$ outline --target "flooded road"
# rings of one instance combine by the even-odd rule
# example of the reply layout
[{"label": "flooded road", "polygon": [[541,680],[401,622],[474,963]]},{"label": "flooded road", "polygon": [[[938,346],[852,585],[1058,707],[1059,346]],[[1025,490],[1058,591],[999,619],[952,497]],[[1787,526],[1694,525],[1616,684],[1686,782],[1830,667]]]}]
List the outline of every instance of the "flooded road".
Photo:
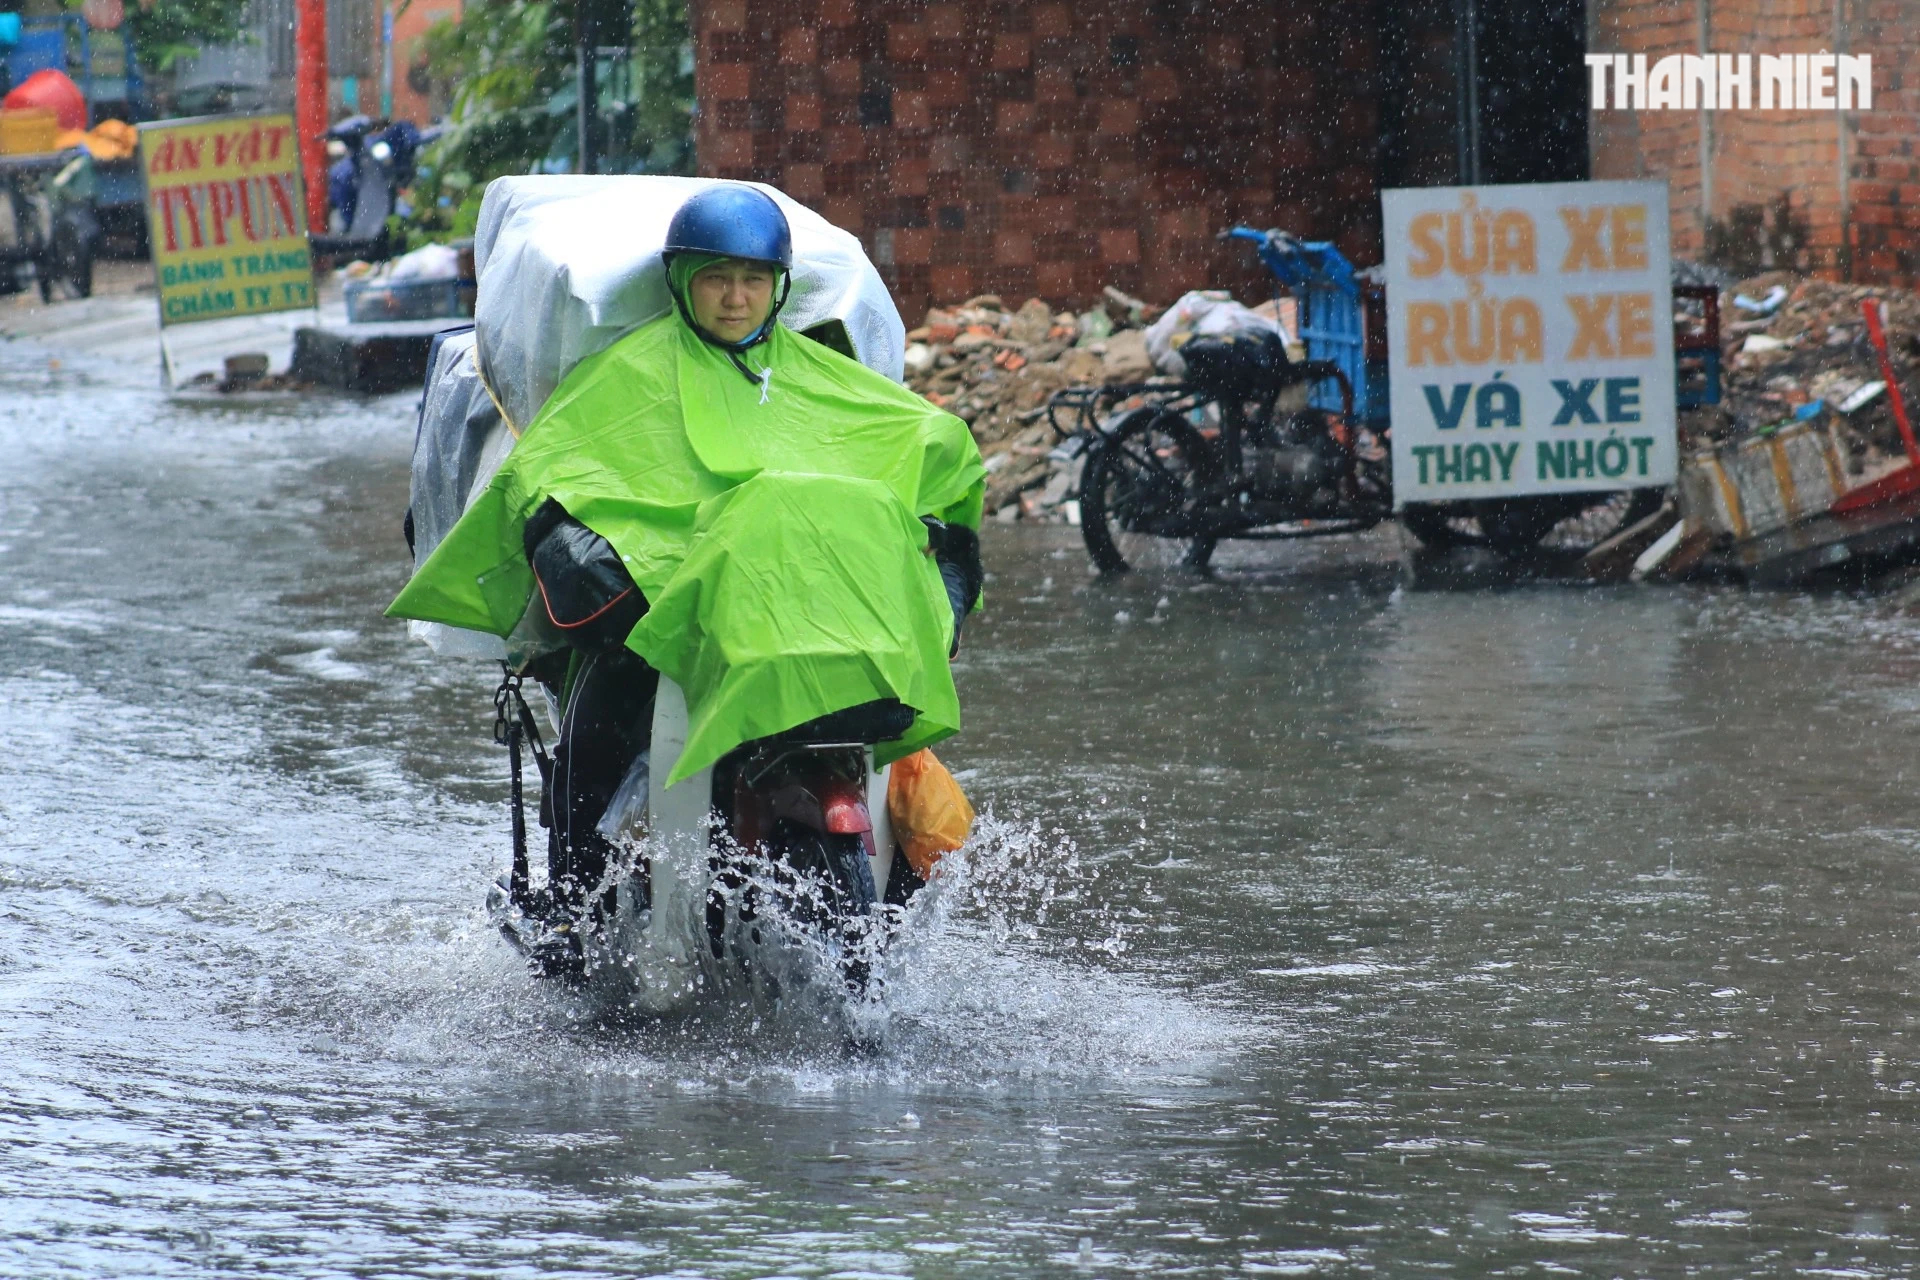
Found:
[{"label": "flooded road", "polygon": [[1898,1276],[1920,1268],[1915,951],[1920,622],[1873,601],[1709,590],[1401,591],[1387,539],[1226,561],[1220,582],[1091,583],[1073,530],[988,529],[989,597],[959,667],[968,731],[942,752],[990,817],[951,900],[918,924],[882,1048],[868,1057],[755,1034],[723,1008],[663,1024],[616,1022],[527,977],[479,912],[484,885],[505,864],[504,753],[490,743],[490,673],[433,659],[378,614],[402,578],[408,402],[168,403],[134,374],[0,346],[0,640],[8,651],[0,805],[0,1274],[21,1275],[873,1276],[1510,1274]]}]

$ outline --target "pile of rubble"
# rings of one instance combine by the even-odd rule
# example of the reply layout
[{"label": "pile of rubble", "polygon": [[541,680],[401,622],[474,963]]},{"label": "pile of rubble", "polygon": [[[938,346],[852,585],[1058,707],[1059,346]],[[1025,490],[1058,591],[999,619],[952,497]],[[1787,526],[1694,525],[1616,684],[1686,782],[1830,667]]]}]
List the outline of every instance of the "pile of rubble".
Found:
[{"label": "pile of rubble", "polygon": [[[1012,310],[996,295],[977,296],[954,308],[930,310],[923,325],[907,334],[906,375],[910,387],[967,421],[980,446],[989,474],[985,510],[996,519],[1078,523],[1077,491],[1082,458],[1074,448],[1063,448],[1045,414],[1049,398],[1068,387],[1108,387],[1177,381],[1178,361],[1159,368],[1149,348],[1149,328],[1166,311],[1109,286],[1100,305],[1082,312],[1055,311],[1037,297]],[[1163,360],[1201,320],[1184,309],[1192,299],[1204,299],[1198,307],[1224,307],[1245,315],[1224,293],[1187,295],[1157,327]],[[1292,300],[1276,300],[1251,309],[1264,323],[1290,335],[1295,332]],[[1130,404],[1125,398],[1103,408],[1110,413],[1124,411]],[[1224,312],[1214,312],[1217,322],[1236,323]],[[1070,430],[1075,424],[1063,413],[1059,426]]]},{"label": "pile of rubble", "polygon": [[1910,373],[1920,358],[1920,294],[1889,287],[1843,284],[1805,278],[1788,272],[1773,272],[1738,282],[1720,295],[1724,398],[1718,412],[1705,414],[1695,427],[1713,443],[1751,436],[1798,422],[1823,421],[1831,427],[1857,477],[1905,455],[1877,355],[1870,342],[1862,307],[1865,298],[1879,299],[1893,371],[1905,386],[1910,414],[1917,408]]},{"label": "pile of rubble", "polygon": [[930,310],[923,325],[907,334],[906,371],[909,386],[967,422],[980,446],[989,473],[986,509],[990,517],[1062,521],[1074,514],[1070,499],[1077,484],[1078,460],[1066,456],[1044,414],[1049,397],[1070,386],[1144,383],[1155,375],[1143,328],[1159,311],[1114,289],[1107,290],[1107,304],[1081,313],[1054,311],[1037,297],[1012,310],[995,294],[976,297],[955,308]]},{"label": "pile of rubble", "polygon": [[[1912,558],[1920,543],[1886,530],[1911,519],[1901,500],[1911,493],[1906,445],[1893,410],[1918,408],[1910,375],[1920,354],[1920,296],[1906,290],[1809,279],[1789,272],[1771,272],[1730,284],[1689,263],[1675,283],[1719,286],[1721,402],[1682,412],[1677,502],[1596,547],[1586,561],[1596,577],[1682,577],[1707,562],[1752,581],[1794,582],[1861,555]],[[1677,296],[1676,328],[1698,333],[1699,301]],[[1885,362],[1870,336],[1865,303],[1874,302],[1886,349]],[[1826,520],[1827,513],[1847,510],[1851,524]],[[1791,525],[1799,531],[1788,541],[1773,536]]]},{"label": "pile of rubble", "polygon": [[[1109,287],[1102,305],[1083,312],[1055,311],[1037,297],[1014,309],[992,294],[928,313],[924,324],[907,335],[906,378],[912,388],[969,423],[988,467],[987,513],[1001,520],[1076,522],[1080,456],[1060,442],[1045,416],[1049,397],[1068,387],[1166,382],[1149,351],[1147,327],[1162,311]],[[1827,429],[1845,465],[1837,489],[1850,489],[1904,462],[1906,457],[1877,355],[1868,338],[1861,302],[1879,299],[1894,373],[1906,391],[1909,414],[1920,417],[1920,294],[1888,287],[1840,284],[1775,271],[1726,286],[1720,296],[1723,390],[1721,404],[1682,415],[1683,452],[1738,445],[1802,423]],[[1290,300],[1253,308],[1294,334]]]}]

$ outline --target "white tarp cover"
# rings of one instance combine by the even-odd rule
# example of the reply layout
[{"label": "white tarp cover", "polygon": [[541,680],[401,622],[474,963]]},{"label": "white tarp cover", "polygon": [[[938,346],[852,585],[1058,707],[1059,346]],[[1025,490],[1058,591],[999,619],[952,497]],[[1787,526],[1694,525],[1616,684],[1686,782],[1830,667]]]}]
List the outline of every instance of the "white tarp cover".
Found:
[{"label": "white tarp cover", "polygon": [[[443,337],[434,348],[414,444],[411,471],[410,498],[415,568],[422,564],[453,527],[472,498],[485,489],[511,449],[514,439],[480,381],[473,359],[474,333],[464,332]],[[415,620],[409,623],[409,633],[441,655],[495,659],[506,657],[506,647],[498,637]]]},{"label": "white tarp cover", "polygon": [[[476,318],[478,364],[515,430],[523,429],[574,365],[672,308],[661,253],[670,219],[686,199],[720,180],[663,176],[580,176],[506,177],[491,182],[485,194],[474,242],[478,283]],[[896,381],[903,379],[904,327],[889,292],[855,236],[769,186],[753,184],[778,201],[791,226],[794,254],[792,293],[779,321],[797,332],[834,318],[844,323],[859,361]]]},{"label": "white tarp cover", "polygon": [[416,563],[424,562],[463,514],[470,499],[487,485],[508,451],[511,437],[480,381],[471,358],[475,342],[472,331],[445,335],[435,347],[416,432],[411,472],[410,498]]}]

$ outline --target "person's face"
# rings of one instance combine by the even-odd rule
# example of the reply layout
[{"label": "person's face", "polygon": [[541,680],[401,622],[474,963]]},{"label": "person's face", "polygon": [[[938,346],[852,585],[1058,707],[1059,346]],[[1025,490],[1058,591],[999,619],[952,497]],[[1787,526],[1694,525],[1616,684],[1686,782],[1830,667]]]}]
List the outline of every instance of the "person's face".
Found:
[{"label": "person's face", "polygon": [[734,259],[728,259],[711,265],[693,275],[689,284],[689,302],[696,322],[709,333],[725,342],[739,342],[755,332],[766,319],[771,309],[776,269],[767,264]]}]

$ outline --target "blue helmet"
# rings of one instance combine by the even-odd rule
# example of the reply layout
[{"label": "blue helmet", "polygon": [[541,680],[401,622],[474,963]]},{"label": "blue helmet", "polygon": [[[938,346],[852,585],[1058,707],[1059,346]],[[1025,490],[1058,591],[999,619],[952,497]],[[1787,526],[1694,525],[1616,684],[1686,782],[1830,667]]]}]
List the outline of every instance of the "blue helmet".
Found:
[{"label": "blue helmet", "polygon": [[667,256],[682,252],[702,253],[775,264],[782,268],[792,267],[792,239],[787,219],[777,203],[765,193],[745,184],[731,183],[711,187],[689,198],[676,212],[670,223],[664,248]]},{"label": "blue helmet", "polygon": [[[739,353],[766,340],[791,291],[792,242],[788,221],[776,202],[766,194],[746,184],[730,183],[707,188],[685,201],[671,220],[662,256],[668,265],[668,290],[683,321],[704,341],[725,350],[750,381],[758,379],[740,362]],[[765,320],[755,332],[738,342],[724,342],[697,323],[690,305],[673,282],[672,260],[680,253],[712,255],[771,264],[779,268],[780,289]]]}]

